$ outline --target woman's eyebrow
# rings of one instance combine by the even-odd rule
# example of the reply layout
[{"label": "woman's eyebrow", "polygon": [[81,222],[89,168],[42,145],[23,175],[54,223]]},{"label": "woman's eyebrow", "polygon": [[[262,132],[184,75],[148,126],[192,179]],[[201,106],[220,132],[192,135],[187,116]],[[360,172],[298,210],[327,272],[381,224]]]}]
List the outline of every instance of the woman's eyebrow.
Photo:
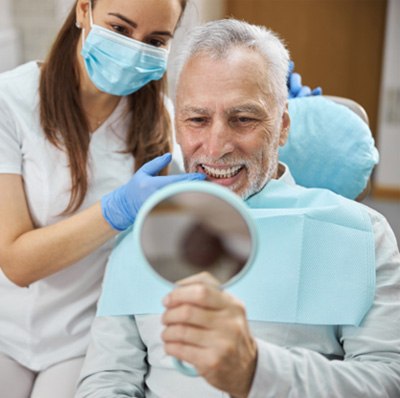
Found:
[{"label": "woman's eyebrow", "polygon": [[155,31],[151,33],[154,35],[158,35],[167,36],[171,38],[173,38],[173,34],[171,32],[167,31]]},{"label": "woman's eyebrow", "polygon": [[[138,24],[125,16],[119,13],[108,13],[108,15],[114,16],[120,19],[128,24],[132,27],[136,29],[138,26]],[[167,36],[172,38],[173,36],[174,35],[170,32],[168,31],[154,31],[156,32],[152,32],[152,34],[157,35]]]},{"label": "woman's eyebrow", "polygon": [[131,20],[123,15],[119,13],[108,13],[108,15],[114,16],[120,19],[128,24],[134,28],[137,28],[138,26],[139,25],[135,22]]}]

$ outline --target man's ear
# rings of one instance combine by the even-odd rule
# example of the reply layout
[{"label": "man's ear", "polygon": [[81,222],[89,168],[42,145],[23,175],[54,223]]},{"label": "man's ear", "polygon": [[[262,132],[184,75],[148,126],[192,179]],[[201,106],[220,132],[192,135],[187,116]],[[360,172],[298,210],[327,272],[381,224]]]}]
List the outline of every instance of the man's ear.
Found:
[{"label": "man's ear", "polygon": [[284,146],[287,140],[289,134],[290,126],[290,118],[288,108],[288,102],[286,102],[284,110],[282,115],[281,126],[280,136],[279,143],[280,146]]}]

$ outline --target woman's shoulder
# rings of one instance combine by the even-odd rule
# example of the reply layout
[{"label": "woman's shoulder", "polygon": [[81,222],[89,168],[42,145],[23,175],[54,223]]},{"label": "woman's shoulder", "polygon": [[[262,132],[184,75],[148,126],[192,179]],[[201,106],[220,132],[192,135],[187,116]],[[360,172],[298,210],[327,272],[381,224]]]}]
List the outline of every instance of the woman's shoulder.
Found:
[{"label": "woman's shoulder", "polygon": [[36,99],[38,92],[40,73],[40,67],[38,61],[31,61],[6,72],[0,73],[0,100],[6,103],[10,106],[23,104],[25,102],[31,102]]},{"label": "woman's shoulder", "polygon": [[0,73],[0,83],[2,84],[9,81],[16,79],[18,81],[25,78],[29,76],[34,76],[38,77],[40,74],[40,61],[31,61],[20,65],[12,69]]}]

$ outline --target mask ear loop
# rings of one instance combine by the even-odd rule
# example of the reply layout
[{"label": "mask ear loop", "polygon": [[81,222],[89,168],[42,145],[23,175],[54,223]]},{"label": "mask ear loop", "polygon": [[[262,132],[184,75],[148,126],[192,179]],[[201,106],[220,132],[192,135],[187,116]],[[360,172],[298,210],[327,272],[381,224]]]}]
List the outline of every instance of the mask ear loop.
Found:
[{"label": "mask ear loop", "polygon": [[93,23],[92,7],[92,0],[90,0],[89,3],[89,14],[90,26],[92,29]]},{"label": "mask ear loop", "polygon": [[[90,28],[92,28],[93,24],[92,6],[92,0],[89,0],[89,16]],[[82,47],[84,46],[85,38],[85,28],[82,28]]]}]

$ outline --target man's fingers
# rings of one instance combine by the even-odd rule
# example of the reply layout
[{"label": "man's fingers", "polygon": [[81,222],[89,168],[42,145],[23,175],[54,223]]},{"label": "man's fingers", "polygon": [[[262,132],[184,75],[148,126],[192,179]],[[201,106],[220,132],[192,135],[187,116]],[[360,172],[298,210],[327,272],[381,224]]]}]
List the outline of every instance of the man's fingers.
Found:
[{"label": "man's fingers", "polygon": [[217,310],[223,308],[228,304],[225,295],[226,293],[218,289],[216,286],[202,283],[197,283],[181,286],[180,286],[175,289],[164,298],[163,303],[165,307],[170,308],[184,304],[189,304],[205,308]]},{"label": "man's fingers", "polygon": [[183,286],[198,283],[202,283],[219,288],[220,286],[220,282],[213,276],[210,273],[206,272],[202,272],[180,280],[175,283],[179,286]]},{"label": "man's fingers", "polygon": [[201,328],[186,325],[178,324],[166,327],[162,333],[161,337],[164,343],[178,343],[187,345],[191,345],[199,347],[206,347],[210,345],[210,333]]},{"label": "man's fingers", "polygon": [[184,304],[179,306],[171,308],[164,313],[162,317],[162,322],[164,325],[183,324],[203,328],[211,328],[215,324],[213,315],[215,311],[202,308],[186,304]]},{"label": "man's fingers", "polygon": [[166,353],[180,360],[188,363],[195,367],[199,375],[203,376],[207,370],[208,371],[216,369],[220,365],[221,361],[220,357],[218,357],[218,354],[215,349],[210,349],[197,346],[193,345],[183,344],[172,342],[170,343],[165,343],[164,348]]}]

